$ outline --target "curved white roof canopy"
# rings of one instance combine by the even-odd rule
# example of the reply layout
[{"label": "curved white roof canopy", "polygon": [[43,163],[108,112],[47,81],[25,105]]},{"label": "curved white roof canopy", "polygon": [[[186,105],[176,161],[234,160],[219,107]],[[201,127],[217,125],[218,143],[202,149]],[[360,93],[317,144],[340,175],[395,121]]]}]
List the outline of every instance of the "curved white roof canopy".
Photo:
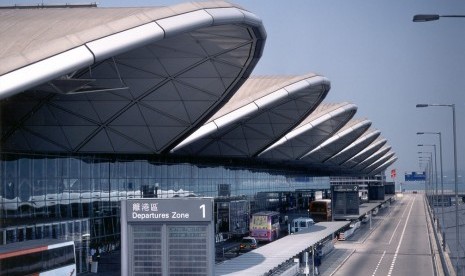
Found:
[{"label": "curved white roof canopy", "polygon": [[259,154],[260,158],[270,159],[293,160],[299,159],[305,154],[329,138],[347,123],[354,115],[357,109],[355,105],[350,103],[328,104],[322,102],[314,112],[295,128],[278,141]]},{"label": "curved white roof canopy", "polygon": [[380,136],[381,132],[378,130],[372,129],[368,129],[364,134],[351,144],[329,159],[324,162],[328,164],[340,165],[356,155],[366,148],[376,139]]},{"label": "curved white roof canopy", "polygon": [[369,175],[376,175],[382,172],[383,171],[395,162],[398,158],[395,156],[393,157],[380,166],[369,173]]},{"label": "curved white roof canopy", "polygon": [[354,167],[352,168],[355,170],[359,170],[361,171],[375,162],[384,155],[391,150],[391,146],[387,145],[385,146],[384,146],[379,150],[366,159],[361,162]]},{"label": "curved white roof canopy", "polygon": [[387,142],[388,141],[384,138],[380,137],[373,142],[368,146],[361,151],[356,155],[348,160],[342,164],[342,166],[348,168],[352,168],[364,161],[384,146]]},{"label": "curved white roof canopy", "polygon": [[259,77],[250,77],[223,107],[201,127],[171,151],[179,154],[217,156],[251,157],[283,136],[310,114],[324,98],[329,90],[330,84],[326,78],[312,74],[302,76],[288,77],[269,76]]},{"label": "curved white roof canopy", "polygon": [[159,153],[168,150],[188,135],[227,101],[249,75],[262,53],[266,35],[261,20],[249,12],[226,2],[209,2],[205,3],[192,3],[160,8],[111,8],[11,9],[0,10],[0,25],[9,27],[2,29],[0,51],[0,99],[7,99],[0,102],[2,110],[9,116],[2,116],[1,148],[6,151],[47,152]]},{"label": "curved white roof canopy", "polygon": [[356,120],[351,120],[342,128],[335,134],[321,144],[319,146],[303,156],[301,159],[306,162],[315,163],[323,163],[330,158],[345,148],[352,143],[364,133],[371,125],[371,121],[367,120],[362,120],[358,119]]},{"label": "curved white roof canopy", "polygon": [[394,157],[395,153],[391,151],[390,151],[365,168],[361,171],[364,173],[368,174],[383,164],[391,158]]}]

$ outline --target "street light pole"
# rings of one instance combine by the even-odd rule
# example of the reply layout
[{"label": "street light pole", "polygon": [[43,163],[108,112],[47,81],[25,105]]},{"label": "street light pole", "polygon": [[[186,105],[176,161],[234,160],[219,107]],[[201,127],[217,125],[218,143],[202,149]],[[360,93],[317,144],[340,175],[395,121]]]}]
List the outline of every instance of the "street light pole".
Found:
[{"label": "street light pole", "polygon": [[425,174],[425,194],[427,199],[428,199],[427,188],[427,180],[430,180],[426,178],[427,174],[428,164],[429,159],[427,162],[424,158],[420,158],[419,156],[419,164],[420,170],[423,170],[423,174]]},{"label": "street light pole", "polygon": [[458,275],[458,271],[459,263],[458,265],[459,253],[459,247],[460,242],[459,237],[459,225],[458,202],[458,185],[457,162],[457,157],[456,134],[456,127],[455,108],[455,104],[417,104],[416,106],[417,108],[433,106],[450,107],[452,108],[453,126],[453,136],[454,158],[454,171],[455,193],[455,202],[456,224],[456,235],[457,245],[456,268],[456,272]]},{"label": "street light pole", "polygon": [[443,172],[443,168],[442,147],[442,137],[441,132],[417,132],[417,135],[430,134],[435,134],[439,136],[439,145],[440,161],[440,165],[441,177],[440,175],[441,183],[441,226],[441,230],[443,238],[443,250],[445,250],[445,236],[444,227],[445,229],[444,218],[445,215],[444,210],[444,203],[445,205],[444,196],[444,187],[443,183],[444,179]]},{"label": "street light pole", "polygon": [[[455,191],[456,209],[455,207],[456,213],[456,233],[457,245],[456,268],[456,274],[459,273],[458,269],[459,247],[460,243],[459,236],[459,226],[458,203],[458,187],[457,164],[457,157],[456,138],[456,134],[455,111],[455,104],[445,104],[447,105],[441,104],[417,104],[416,108],[417,107],[438,106],[444,106],[451,107],[453,115],[453,130],[454,152],[454,171]],[[418,14],[413,17],[413,22],[423,22],[439,20],[441,17],[448,18],[465,18],[465,15],[449,15],[427,14]]]},{"label": "street light pole", "polygon": [[433,217],[437,219],[437,217],[436,212],[434,208],[435,204],[435,198],[436,200],[436,204],[438,200],[438,181],[437,164],[436,145],[434,144],[418,144],[419,147],[430,146],[434,147],[434,166],[435,174],[434,172],[435,186],[435,191],[433,194]]},{"label": "street light pole", "polygon": [[[420,161],[421,160],[424,159],[428,160],[427,166],[428,170],[428,176],[429,174],[428,180],[430,192],[430,196],[428,197],[427,197],[429,205],[430,205],[431,209],[433,209],[433,205],[432,203],[434,199],[433,179],[434,177],[433,163],[432,152],[418,152],[418,154],[429,154],[429,157],[419,156]],[[434,211],[433,213],[433,219],[434,217]]]}]

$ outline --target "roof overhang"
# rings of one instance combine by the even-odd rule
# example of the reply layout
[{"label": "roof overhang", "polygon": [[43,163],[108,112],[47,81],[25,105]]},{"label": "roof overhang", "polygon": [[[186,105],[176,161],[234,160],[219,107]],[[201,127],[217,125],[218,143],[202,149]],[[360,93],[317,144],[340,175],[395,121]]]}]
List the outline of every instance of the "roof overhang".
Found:
[{"label": "roof overhang", "polygon": [[395,156],[391,158],[383,164],[381,165],[377,168],[370,172],[369,175],[376,175],[380,173],[386,169],[394,163],[398,158]]},{"label": "roof overhang", "polygon": [[194,155],[248,157],[254,156],[264,148],[275,142],[303,120],[319,105],[329,91],[330,83],[326,78],[312,74],[294,77],[250,77],[234,96],[210,120],[172,150],[178,154]]},{"label": "roof overhang", "polygon": [[348,160],[353,157],[360,152],[370,145],[373,141],[379,137],[381,133],[379,130],[372,129],[368,129],[364,134],[350,145],[326,161],[325,163],[337,165],[341,165]]},{"label": "roof overhang", "polygon": [[341,165],[348,168],[352,168],[364,161],[377,151],[383,147],[387,142],[388,141],[384,138],[379,137],[378,139],[377,139],[353,157],[348,160]]},{"label": "roof overhang", "polygon": [[5,151],[87,153],[162,153],[168,151],[200,126],[225,103],[243,83],[255,66],[262,53],[266,36],[261,20],[246,10],[225,2],[209,2],[184,4],[163,8],[107,8],[40,9],[30,10],[24,9],[0,10],[0,24],[14,25],[7,32],[18,32],[1,48],[0,95],[2,112],[9,116],[2,116],[1,146]]},{"label": "roof overhang", "polygon": [[362,171],[366,168],[371,165],[391,150],[391,146],[384,146],[379,150],[366,159],[361,162],[358,163],[353,169]]},{"label": "roof overhang", "polygon": [[364,133],[371,125],[371,121],[367,120],[351,120],[342,128],[335,134],[317,147],[302,157],[301,159],[307,162],[316,163],[323,163],[330,158],[345,148],[352,143]]},{"label": "roof overhang", "polygon": [[355,105],[350,103],[330,104],[326,104],[322,103],[315,111],[300,124],[279,140],[258,155],[260,158],[269,159],[297,160],[329,138],[345,125],[354,115],[357,109]]}]

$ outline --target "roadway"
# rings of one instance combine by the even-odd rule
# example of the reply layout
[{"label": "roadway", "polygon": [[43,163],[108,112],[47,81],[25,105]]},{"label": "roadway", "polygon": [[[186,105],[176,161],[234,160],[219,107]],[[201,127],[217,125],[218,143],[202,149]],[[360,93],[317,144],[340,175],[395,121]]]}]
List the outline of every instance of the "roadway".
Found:
[{"label": "roadway", "polygon": [[[368,223],[363,226],[365,230],[361,229],[346,241],[336,243],[335,252],[343,250],[350,252],[337,268],[324,271],[324,275],[407,275],[420,275],[424,276],[435,275],[431,248],[426,205],[422,194],[408,194],[396,201],[373,218],[371,230]],[[327,260],[331,259],[331,252]],[[323,266],[325,261],[323,258]]]}]

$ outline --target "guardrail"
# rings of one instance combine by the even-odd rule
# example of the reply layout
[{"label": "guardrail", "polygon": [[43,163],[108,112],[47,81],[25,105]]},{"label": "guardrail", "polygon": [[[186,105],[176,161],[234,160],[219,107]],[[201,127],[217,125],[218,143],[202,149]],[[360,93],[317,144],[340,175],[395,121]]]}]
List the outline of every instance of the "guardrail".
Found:
[{"label": "guardrail", "polygon": [[[438,253],[440,261],[436,261],[434,264],[436,268],[437,275],[456,276],[456,273],[454,269],[448,252],[449,251],[447,244],[443,244],[442,236],[437,234],[437,229],[435,226],[434,219],[430,205],[427,201],[426,196],[424,198],[428,212],[428,219],[429,217],[428,224],[429,224],[428,229],[432,230],[434,235],[434,239],[435,243],[431,242],[432,249],[434,254]],[[442,269],[442,271],[438,269],[439,264]],[[445,246],[446,250],[443,250]]]}]

